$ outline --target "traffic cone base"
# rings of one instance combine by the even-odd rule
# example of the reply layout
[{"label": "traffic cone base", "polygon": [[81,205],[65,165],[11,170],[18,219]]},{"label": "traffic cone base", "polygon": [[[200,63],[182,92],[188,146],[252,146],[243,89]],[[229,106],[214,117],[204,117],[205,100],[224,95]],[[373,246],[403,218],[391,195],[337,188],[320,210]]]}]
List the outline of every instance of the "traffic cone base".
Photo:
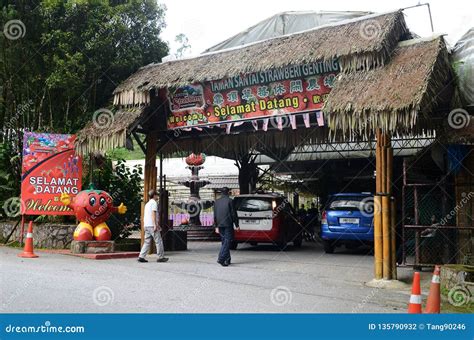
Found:
[{"label": "traffic cone base", "polygon": [[30,220],[29,224],[25,242],[24,250],[22,253],[18,254],[18,257],[27,258],[35,258],[40,257],[34,253],[33,246],[33,224]]}]

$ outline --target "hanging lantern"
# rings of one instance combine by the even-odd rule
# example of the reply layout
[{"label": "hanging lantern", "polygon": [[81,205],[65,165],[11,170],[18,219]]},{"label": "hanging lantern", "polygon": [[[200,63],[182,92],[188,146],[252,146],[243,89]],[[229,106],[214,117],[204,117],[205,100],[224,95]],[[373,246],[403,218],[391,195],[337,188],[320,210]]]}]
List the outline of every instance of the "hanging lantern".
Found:
[{"label": "hanging lantern", "polygon": [[203,153],[195,154],[193,153],[186,157],[186,161],[187,165],[192,166],[197,166],[202,165],[205,161],[206,155]]}]

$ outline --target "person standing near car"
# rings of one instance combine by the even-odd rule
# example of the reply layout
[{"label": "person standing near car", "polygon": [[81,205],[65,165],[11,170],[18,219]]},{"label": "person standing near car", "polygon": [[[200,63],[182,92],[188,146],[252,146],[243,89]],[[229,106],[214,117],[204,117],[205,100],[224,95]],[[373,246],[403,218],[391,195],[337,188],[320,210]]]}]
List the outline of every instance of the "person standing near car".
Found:
[{"label": "person standing near car", "polygon": [[308,219],[307,226],[309,234],[309,241],[316,242],[315,235],[315,230],[319,222],[319,213],[314,202],[312,202],[311,205],[310,209],[308,209],[307,216],[307,221]]},{"label": "person standing near car", "polygon": [[229,188],[225,187],[222,190],[222,196],[214,202],[214,224],[217,232],[220,236],[222,242],[217,262],[223,266],[229,266],[231,262],[230,246],[234,238],[234,224],[238,232],[240,230],[239,225],[238,217],[234,207],[232,199],[229,196]]},{"label": "person standing near car", "polygon": [[164,257],[164,248],[162,239],[161,234],[161,228],[159,224],[159,217],[158,203],[157,203],[159,196],[157,190],[150,190],[148,193],[149,199],[144,208],[144,230],[145,236],[144,243],[138,258],[138,262],[148,262],[145,258],[149,251],[151,244],[152,240],[155,241],[158,258],[157,262],[167,262],[168,258]]}]

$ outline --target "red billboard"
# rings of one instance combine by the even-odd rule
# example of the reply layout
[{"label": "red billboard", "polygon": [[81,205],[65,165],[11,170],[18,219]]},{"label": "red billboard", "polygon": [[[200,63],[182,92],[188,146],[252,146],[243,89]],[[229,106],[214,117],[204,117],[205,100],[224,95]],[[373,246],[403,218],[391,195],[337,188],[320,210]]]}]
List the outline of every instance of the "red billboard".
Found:
[{"label": "red billboard", "polygon": [[330,62],[322,62],[282,67],[260,72],[244,74],[229,78],[219,80],[193,84],[176,88],[168,88],[167,93],[170,110],[167,122],[168,129],[219,124],[258,118],[267,118],[277,115],[283,115],[321,110],[325,100],[332,88],[339,69],[337,59]]},{"label": "red billboard", "polygon": [[73,215],[74,213],[71,209],[65,206],[59,199],[60,193],[67,193],[74,196],[81,190],[82,180],[82,159],[75,154],[74,146],[76,135],[39,133],[25,132],[23,143],[22,177],[21,186],[21,213],[27,215]]}]

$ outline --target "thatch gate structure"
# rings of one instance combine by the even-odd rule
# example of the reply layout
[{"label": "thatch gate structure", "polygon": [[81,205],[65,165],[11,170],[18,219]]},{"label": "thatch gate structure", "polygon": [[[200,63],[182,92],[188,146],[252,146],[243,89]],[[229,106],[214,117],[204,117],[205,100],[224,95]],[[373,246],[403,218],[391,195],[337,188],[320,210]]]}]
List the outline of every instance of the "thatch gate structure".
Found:
[{"label": "thatch gate structure", "polygon": [[[286,154],[302,143],[329,143],[333,141],[344,141],[377,139],[377,190],[375,200],[380,208],[375,211],[375,278],[396,279],[394,247],[394,201],[390,201],[393,154],[391,147],[391,135],[408,136],[440,127],[452,104],[453,92],[453,77],[444,40],[439,36],[428,39],[413,39],[406,25],[401,10],[383,14],[367,16],[335,25],[330,25],[237,48],[205,54],[198,57],[148,65],[140,69],[115,89],[113,104],[119,109],[111,123],[102,128],[92,122],[79,133],[77,147],[81,154],[104,152],[113,148],[126,146],[128,138],[134,136],[146,154],[145,190],[156,186],[157,176],[156,164],[157,154],[168,156],[193,152],[203,152],[229,158],[246,153],[250,150],[270,151],[273,155]],[[335,59],[339,62],[340,69],[322,110],[326,123],[322,127],[312,121],[309,128],[307,122],[298,115],[292,128],[270,127],[263,132],[254,128],[269,116],[257,117],[234,124],[232,130],[215,123],[197,127],[189,126],[167,129],[167,118],[171,110],[162,91],[192,84],[214,81],[252,72],[260,72],[290,65],[315,62],[330,62]],[[139,134],[145,134],[145,140],[140,139]]]}]

